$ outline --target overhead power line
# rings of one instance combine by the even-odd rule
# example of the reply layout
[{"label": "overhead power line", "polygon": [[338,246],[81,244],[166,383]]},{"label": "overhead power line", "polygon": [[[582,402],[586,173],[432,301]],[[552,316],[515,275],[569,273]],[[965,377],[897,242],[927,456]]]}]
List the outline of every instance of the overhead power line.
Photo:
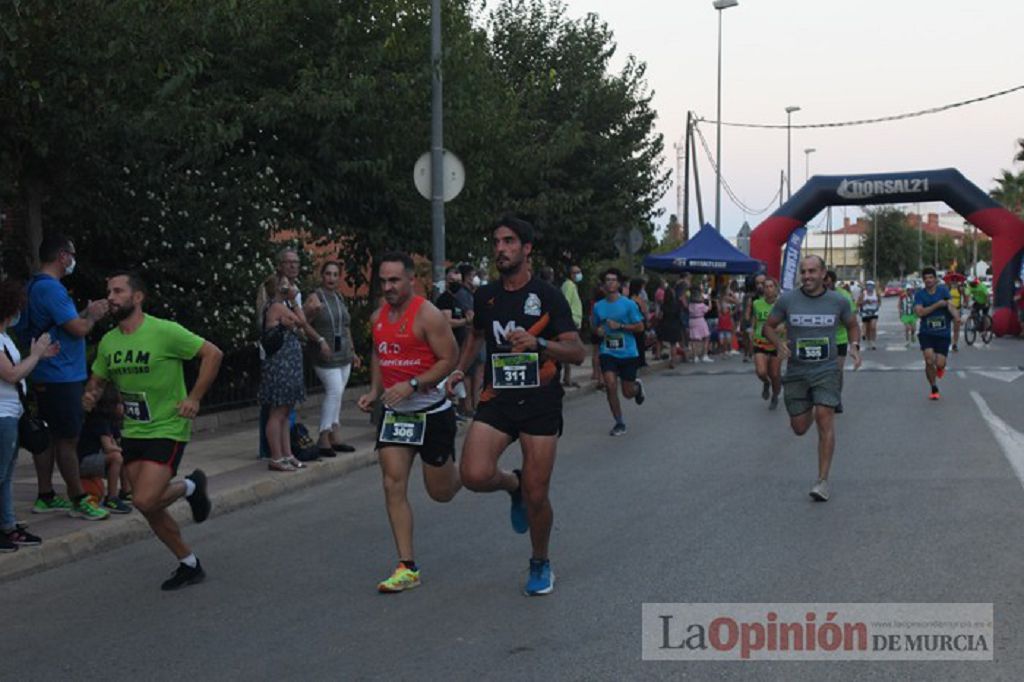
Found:
[{"label": "overhead power line", "polygon": [[[1019,91],[1024,89],[1024,84],[997,92],[958,102],[912,112],[875,118],[836,122],[794,125],[790,126],[783,124],[767,124],[728,122],[723,121],[721,125],[734,127],[768,129],[805,129],[847,127],[888,122],[918,117],[938,113],[992,99]],[[701,122],[716,123],[714,120],[698,117],[697,121]]]},{"label": "overhead power line", "polygon": [[[722,180],[722,186],[731,201],[746,214],[753,216],[764,214],[774,206],[780,195],[781,189],[775,193],[765,208],[758,210],[750,207],[740,200],[723,175]],[[709,146],[699,126],[694,125],[693,129],[696,133],[699,139],[711,166],[717,173],[717,167]]]}]

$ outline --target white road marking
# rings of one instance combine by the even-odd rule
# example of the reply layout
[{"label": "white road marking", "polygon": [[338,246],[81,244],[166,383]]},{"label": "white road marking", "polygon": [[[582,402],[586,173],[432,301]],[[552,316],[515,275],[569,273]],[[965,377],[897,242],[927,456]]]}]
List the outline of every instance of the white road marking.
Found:
[{"label": "white road marking", "polygon": [[1024,435],[1011,427],[993,413],[978,392],[972,390],[970,394],[997,441],[1002,448],[1007,459],[1022,485],[1024,487]]},{"label": "white road marking", "polygon": [[957,376],[962,379],[966,379],[966,373],[963,371],[957,371]]},{"label": "white road marking", "polygon": [[989,378],[994,379],[1008,383],[1012,382],[1024,375],[1024,372],[1015,370],[1013,371],[984,371],[976,370],[975,373]]}]

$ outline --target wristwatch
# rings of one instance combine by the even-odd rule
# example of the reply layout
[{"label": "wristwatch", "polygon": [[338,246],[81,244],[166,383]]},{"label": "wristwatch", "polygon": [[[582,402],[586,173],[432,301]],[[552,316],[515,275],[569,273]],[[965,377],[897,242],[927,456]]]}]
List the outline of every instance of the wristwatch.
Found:
[{"label": "wristwatch", "polygon": [[546,351],[548,348],[548,342],[546,339],[539,337],[536,338],[537,350],[540,352]]},{"label": "wristwatch", "polygon": [[411,386],[412,387],[414,391],[418,389],[419,383],[418,379],[414,377],[409,380],[410,387]]}]

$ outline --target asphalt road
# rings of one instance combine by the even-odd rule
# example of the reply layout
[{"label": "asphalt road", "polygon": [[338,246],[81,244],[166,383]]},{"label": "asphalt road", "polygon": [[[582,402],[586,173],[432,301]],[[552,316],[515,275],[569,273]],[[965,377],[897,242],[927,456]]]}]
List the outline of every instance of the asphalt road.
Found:
[{"label": "asphalt road", "polygon": [[[168,595],[158,588],[174,564],[156,541],[146,541],[3,585],[2,679],[33,680],[56,677],[161,679],[522,679],[595,680],[654,679],[1024,679],[1022,588],[1024,492],[1007,454],[1024,430],[1021,342],[1012,339],[955,354],[940,403],[928,402],[918,352],[905,350],[889,305],[878,351],[868,352],[865,370],[847,376],[830,503],[814,504],[806,494],[815,477],[815,439],[793,437],[783,411],[768,412],[750,368],[736,359],[649,376],[645,406],[626,405],[628,436],[611,439],[608,409],[600,393],[569,404],[553,485],[555,594],[540,599],[521,596],[530,546],[508,526],[507,496],[462,493],[447,506],[429,501],[417,479],[411,486],[423,587],[401,595],[377,595],[373,586],[393,568],[394,558],[377,468],[185,529],[210,575],[204,584]],[[654,662],[641,660],[641,605],[645,602],[990,602],[994,603],[994,662]],[[503,460],[510,466],[520,458],[514,447]]]}]

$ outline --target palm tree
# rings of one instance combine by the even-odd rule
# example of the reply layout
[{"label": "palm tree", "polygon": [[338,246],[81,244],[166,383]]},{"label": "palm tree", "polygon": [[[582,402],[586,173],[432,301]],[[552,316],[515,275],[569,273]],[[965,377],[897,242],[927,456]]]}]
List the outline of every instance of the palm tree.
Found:
[{"label": "palm tree", "polygon": [[1024,162],[1024,138],[1018,138],[1017,142],[1021,149],[1014,158],[1014,160],[1020,162]]},{"label": "palm tree", "polygon": [[[1002,204],[1010,211],[1024,218],[1024,172],[1015,174],[1007,170],[1002,170],[1000,177],[994,179],[998,186],[989,192],[991,197]],[[1020,154],[1024,155],[1024,148]]]}]

